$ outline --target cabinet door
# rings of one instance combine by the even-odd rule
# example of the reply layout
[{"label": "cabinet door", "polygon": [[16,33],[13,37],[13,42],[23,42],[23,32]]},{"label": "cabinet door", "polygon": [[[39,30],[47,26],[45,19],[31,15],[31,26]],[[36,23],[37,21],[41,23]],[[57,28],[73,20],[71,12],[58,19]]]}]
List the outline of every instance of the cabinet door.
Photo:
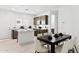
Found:
[{"label": "cabinet door", "polygon": [[45,25],[45,17],[43,16],[40,17],[41,23],[41,25]]},{"label": "cabinet door", "polygon": [[34,19],[34,25],[36,25],[36,16]]},{"label": "cabinet door", "polygon": [[35,17],[34,20],[34,25],[48,25],[48,15],[44,15],[44,16]]},{"label": "cabinet door", "polygon": [[48,15],[45,15],[45,24],[48,25]]},{"label": "cabinet door", "polygon": [[18,32],[14,30],[12,30],[12,39],[18,39]]}]

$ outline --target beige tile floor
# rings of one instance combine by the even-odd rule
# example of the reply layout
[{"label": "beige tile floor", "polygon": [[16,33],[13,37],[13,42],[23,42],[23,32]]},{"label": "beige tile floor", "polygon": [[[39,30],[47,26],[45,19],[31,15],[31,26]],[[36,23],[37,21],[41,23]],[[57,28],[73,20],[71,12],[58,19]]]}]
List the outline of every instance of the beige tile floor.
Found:
[{"label": "beige tile floor", "polygon": [[32,43],[24,45],[19,45],[16,40],[15,38],[15,40],[9,39],[3,39],[5,40],[0,40],[0,53],[33,53],[35,51],[34,46],[34,44]]},{"label": "beige tile floor", "polygon": [[[34,53],[35,51],[35,47],[34,43],[30,43],[23,45],[18,44],[16,39],[12,40],[14,39],[3,39],[5,40],[0,40],[0,53]],[[58,48],[56,50],[57,53],[60,53],[62,48],[62,47]]]}]

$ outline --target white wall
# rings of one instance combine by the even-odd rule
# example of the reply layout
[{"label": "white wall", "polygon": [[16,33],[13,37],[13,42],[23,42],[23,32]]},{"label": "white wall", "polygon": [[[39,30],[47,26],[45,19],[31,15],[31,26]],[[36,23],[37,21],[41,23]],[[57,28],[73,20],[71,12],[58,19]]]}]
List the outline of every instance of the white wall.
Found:
[{"label": "white wall", "polygon": [[79,6],[75,6],[71,7],[72,20],[71,21],[71,30],[74,36],[79,39]]},{"label": "white wall", "polygon": [[[31,25],[33,25],[33,16],[31,15],[19,13],[14,13],[14,14],[16,18],[16,22],[19,18],[22,22],[21,25],[25,25],[27,27]],[[19,25],[17,24],[16,24],[17,26]]]},{"label": "white wall", "polygon": [[73,36],[71,37],[75,37],[79,39],[79,25],[78,27],[79,23],[79,6],[65,6],[61,8],[59,8],[59,13],[58,24],[58,28],[59,32],[61,32],[65,33],[70,34]]},{"label": "white wall", "polygon": [[[27,15],[27,14],[22,14],[23,13],[13,12],[14,11],[2,10],[0,9],[0,39],[6,39],[7,37],[8,39],[11,38],[11,30],[9,30],[9,27],[17,26],[16,21],[17,21],[17,19],[21,19],[25,21],[28,21],[28,22],[24,22],[24,24],[26,24],[26,25],[28,26],[28,25],[33,25],[33,16],[30,15]],[[29,24],[27,25],[27,24]]]},{"label": "white wall", "polygon": [[71,28],[71,20],[72,16],[70,8],[65,6],[66,7],[59,8],[58,11],[59,9],[58,14],[58,32],[69,33],[70,33],[70,28],[71,30],[70,26]]}]

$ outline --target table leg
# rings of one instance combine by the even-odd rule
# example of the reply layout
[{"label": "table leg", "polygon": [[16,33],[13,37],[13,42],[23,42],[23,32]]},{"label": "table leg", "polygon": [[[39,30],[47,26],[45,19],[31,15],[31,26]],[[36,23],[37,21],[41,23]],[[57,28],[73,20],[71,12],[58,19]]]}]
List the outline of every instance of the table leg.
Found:
[{"label": "table leg", "polygon": [[55,44],[51,44],[51,53],[55,53]]}]

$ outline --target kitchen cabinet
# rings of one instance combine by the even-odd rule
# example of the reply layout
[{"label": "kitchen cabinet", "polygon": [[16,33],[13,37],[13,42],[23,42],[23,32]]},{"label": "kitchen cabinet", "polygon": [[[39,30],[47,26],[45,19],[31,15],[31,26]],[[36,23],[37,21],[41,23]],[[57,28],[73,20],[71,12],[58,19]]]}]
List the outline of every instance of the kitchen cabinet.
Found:
[{"label": "kitchen cabinet", "polygon": [[34,36],[38,36],[36,35],[40,34],[44,35],[44,33],[48,33],[48,29],[36,29],[34,32]]},{"label": "kitchen cabinet", "polygon": [[42,16],[34,17],[34,25],[48,25],[48,15],[46,15]]},{"label": "kitchen cabinet", "polygon": [[18,39],[18,31],[14,30],[12,30],[11,36],[12,34],[12,39]]}]

